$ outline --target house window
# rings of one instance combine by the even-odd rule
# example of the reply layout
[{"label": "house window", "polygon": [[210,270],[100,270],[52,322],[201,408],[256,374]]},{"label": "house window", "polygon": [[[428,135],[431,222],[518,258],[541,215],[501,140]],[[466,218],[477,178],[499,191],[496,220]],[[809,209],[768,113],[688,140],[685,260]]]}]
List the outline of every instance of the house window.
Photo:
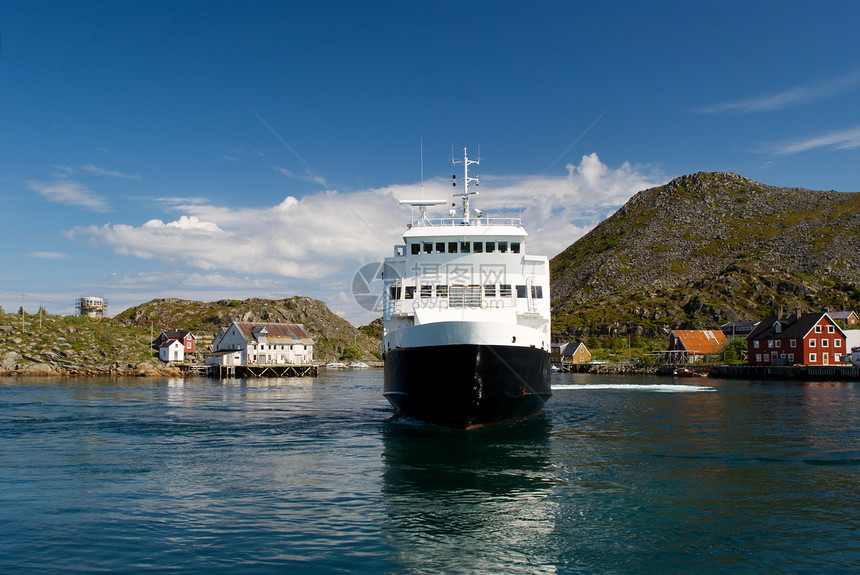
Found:
[{"label": "house window", "polygon": [[829,340],[827,339],[822,339],[821,342],[821,347],[829,347]]},{"label": "house window", "polygon": [[780,348],[781,346],[781,340],[775,340],[775,346],[776,348]]},{"label": "house window", "polygon": [[815,333],[822,333],[822,326],[820,325],[816,325],[815,328]]},{"label": "house window", "polygon": [[789,363],[793,364],[794,362],[794,355],[793,353],[789,353],[787,357]]},{"label": "house window", "polygon": [[754,349],[758,349],[759,347],[759,341],[754,339],[753,344]]},{"label": "house window", "polygon": [[816,347],[817,343],[817,340],[813,339],[810,339],[809,342],[809,347],[813,348]]},{"label": "house window", "polygon": [[790,348],[796,348],[797,344],[796,339],[791,339],[789,343],[790,343]]},{"label": "house window", "polygon": [[774,341],[772,340],[768,340],[767,342],[767,346],[770,350],[771,349],[774,347]]},{"label": "house window", "polygon": [[756,360],[755,360],[757,363],[761,363],[761,354],[756,354],[755,356]]},{"label": "house window", "polygon": [[810,353],[809,356],[809,363],[814,363],[817,361],[817,357],[816,353]]},{"label": "house window", "polygon": [[842,347],[842,340],[840,339],[835,339],[833,343],[834,344],[833,347],[838,348]]},{"label": "house window", "polygon": [[827,326],[827,333],[831,333],[829,334],[835,333],[835,329],[834,326]]}]

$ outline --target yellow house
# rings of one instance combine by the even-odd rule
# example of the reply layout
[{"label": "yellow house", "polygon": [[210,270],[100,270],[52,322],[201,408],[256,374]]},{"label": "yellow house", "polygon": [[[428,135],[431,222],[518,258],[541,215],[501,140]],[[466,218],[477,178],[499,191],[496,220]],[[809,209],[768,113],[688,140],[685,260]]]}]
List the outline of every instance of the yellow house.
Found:
[{"label": "yellow house", "polygon": [[577,343],[570,343],[563,347],[560,353],[562,364],[586,364],[591,362],[592,355],[583,342],[579,342]]}]

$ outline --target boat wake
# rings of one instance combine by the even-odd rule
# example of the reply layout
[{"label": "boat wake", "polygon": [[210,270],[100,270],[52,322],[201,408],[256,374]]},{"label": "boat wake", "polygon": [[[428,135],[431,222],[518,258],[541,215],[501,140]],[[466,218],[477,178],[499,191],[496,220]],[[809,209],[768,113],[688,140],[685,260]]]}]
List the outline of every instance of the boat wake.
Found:
[{"label": "boat wake", "polygon": [[716,388],[710,386],[677,384],[562,384],[552,386],[552,391],[567,390],[610,390],[633,391],[642,391],[666,393],[714,392]]}]

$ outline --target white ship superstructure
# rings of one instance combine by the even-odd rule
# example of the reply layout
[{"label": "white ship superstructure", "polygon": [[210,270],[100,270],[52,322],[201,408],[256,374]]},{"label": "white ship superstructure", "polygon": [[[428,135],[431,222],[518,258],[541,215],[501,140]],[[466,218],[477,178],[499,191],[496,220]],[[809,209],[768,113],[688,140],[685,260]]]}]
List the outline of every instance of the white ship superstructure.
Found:
[{"label": "white ship superstructure", "polygon": [[470,183],[478,183],[477,177],[470,177],[468,167],[478,162],[464,153],[463,163],[465,176],[455,197],[462,199],[459,208],[455,204],[445,218],[433,220],[427,214],[428,208],[448,204],[443,200],[401,201],[419,212],[403,235],[404,244],[395,246],[394,255],[384,260],[384,313],[385,395],[400,414],[456,427],[470,427],[530,415],[539,411],[549,395],[550,311],[549,288],[549,266],[547,257],[528,253],[528,235],[517,218],[492,218],[470,207]]}]

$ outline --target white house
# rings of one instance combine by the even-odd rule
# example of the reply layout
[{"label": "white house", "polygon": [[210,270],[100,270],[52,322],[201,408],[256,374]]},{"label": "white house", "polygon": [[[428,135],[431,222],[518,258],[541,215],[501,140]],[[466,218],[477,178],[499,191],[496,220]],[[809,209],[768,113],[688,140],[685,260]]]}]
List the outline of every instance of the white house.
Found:
[{"label": "white house", "polygon": [[213,365],[252,365],[305,364],[312,363],[314,342],[300,324],[233,322],[230,326],[218,333],[213,341],[213,353],[207,359],[207,363]]},{"label": "white house", "polygon": [[160,360],[165,362],[178,361],[184,361],[185,347],[183,343],[176,339],[170,339],[161,344],[159,348],[159,356]]}]

